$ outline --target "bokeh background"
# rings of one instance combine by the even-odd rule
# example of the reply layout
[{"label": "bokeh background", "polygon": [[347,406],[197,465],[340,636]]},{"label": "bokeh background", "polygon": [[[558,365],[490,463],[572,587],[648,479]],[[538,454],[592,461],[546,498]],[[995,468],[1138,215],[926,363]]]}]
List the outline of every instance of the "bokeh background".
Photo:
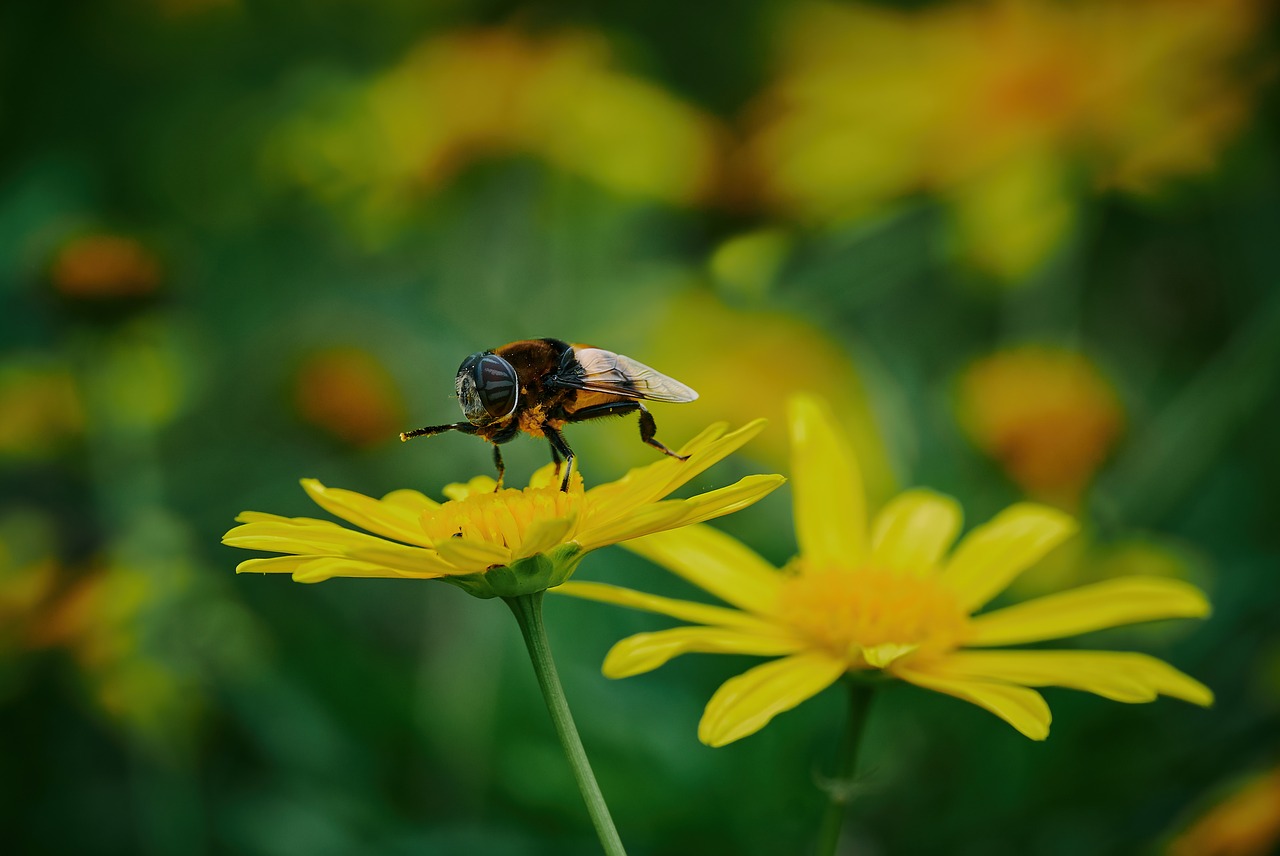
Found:
[{"label": "bokeh background", "polygon": [[[973,706],[902,686],[876,700],[847,854],[1263,854],[1280,838],[1280,394],[1280,174],[1275,21],[1265,0],[964,0],[741,4],[214,0],[17,1],[0,6],[0,820],[6,852],[41,854],[589,854],[598,848],[543,709],[513,621],[504,608],[428,582],[336,580],[313,586],[231,573],[243,555],[218,543],[241,509],[313,516],[300,476],[376,495],[407,486],[428,492],[492,469],[487,445],[459,434],[399,444],[398,431],[459,418],[451,381],[466,354],[526,336],[555,336],[624,352],[696,387],[698,403],[654,407],[661,439],[677,446],[710,421],[772,417],[769,432],[691,487],[716,487],[748,472],[787,471],[782,402],[796,388],[827,394],[859,449],[874,500],[919,483],[959,496],[973,524],[1025,496],[1080,514],[1086,531],[1022,579],[1014,598],[1132,572],[1178,575],[1208,589],[1213,617],[1110,631],[1072,644],[1152,651],[1214,687],[1219,701],[1208,712],[1170,700],[1134,707],[1052,689],[1053,735],[1037,745]],[[622,683],[599,676],[604,651],[625,633],[664,626],[660,618],[555,597],[546,616],[567,691],[624,840],[634,854],[794,854],[811,846],[844,704],[832,690],[740,743],[714,751],[696,742],[695,723],[713,688],[748,662],[696,656]],[[654,459],[628,419],[570,429],[589,484]],[[786,489],[722,524],[779,563],[794,551]],[[697,597],[661,571],[613,547],[587,558],[578,576]],[[517,480],[547,459],[542,443],[508,446],[509,476]]]}]

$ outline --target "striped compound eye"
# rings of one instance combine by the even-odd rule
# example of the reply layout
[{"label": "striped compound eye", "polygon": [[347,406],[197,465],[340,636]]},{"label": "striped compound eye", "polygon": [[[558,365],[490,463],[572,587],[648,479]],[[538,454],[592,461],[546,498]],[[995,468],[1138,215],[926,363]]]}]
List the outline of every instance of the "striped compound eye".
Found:
[{"label": "striped compound eye", "polygon": [[492,353],[480,352],[468,357],[459,368],[456,380],[456,390],[465,416],[472,425],[485,425],[509,415],[515,410],[519,395],[518,376],[513,366],[506,360]]}]

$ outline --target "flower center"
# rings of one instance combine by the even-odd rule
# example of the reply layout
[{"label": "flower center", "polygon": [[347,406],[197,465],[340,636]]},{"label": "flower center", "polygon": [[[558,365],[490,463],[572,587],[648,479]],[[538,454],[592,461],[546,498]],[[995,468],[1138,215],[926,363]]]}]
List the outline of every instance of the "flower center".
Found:
[{"label": "flower center", "polygon": [[[521,554],[521,547],[535,524],[574,517],[579,518],[585,501],[581,477],[571,480],[569,491],[560,491],[558,483],[546,486],[473,492],[459,499],[450,500],[423,517],[423,529],[433,543],[456,537],[496,544],[510,548],[518,558]],[[572,530],[563,537],[572,537]]]},{"label": "flower center", "polygon": [[922,655],[939,654],[957,647],[967,635],[968,617],[952,593],[931,577],[871,568],[860,569],[808,567],[798,558],[787,569],[790,574],[782,591],[779,606],[780,617],[817,645],[850,660],[851,667],[882,666],[902,655],[914,652]]}]

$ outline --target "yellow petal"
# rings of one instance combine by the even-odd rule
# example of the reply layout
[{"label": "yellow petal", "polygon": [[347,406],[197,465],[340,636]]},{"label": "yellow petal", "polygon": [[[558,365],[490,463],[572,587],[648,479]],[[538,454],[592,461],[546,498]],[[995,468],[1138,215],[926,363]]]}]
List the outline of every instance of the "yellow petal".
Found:
[{"label": "yellow petal", "polygon": [[362,562],[384,565],[389,569],[417,575],[428,572],[449,573],[450,569],[441,562],[435,551],[406,545],[348,529],[322,521],[317,524],[302,525],[295,522],[264,521],[243,524],[230,530],[223,538],[223,543],[230,546],[274,552],[323,557],[343,557]]},{"label": "yellow petal", "polygon": [[776,625],[735,609],[664,597],[601,583],[570,581],[549,590],[554,593],[565,594],[581,598],[639,609],[664,615],[684,621],[734,628],[762,635],[778,635],[779,631]]},{"label": "yellow petal", "polygon": [[459,501],[473,494],[494,492],[497,487],[496,480],[488,476],[475,476],[465,483],[452,483],[445,486],[442,491],[447,498],[455,501]]},{"label": "yellow petal", "polygon": [[918,649],[918,644],[884,643],[862,649],[863,657],[870,666],[882,669],[904,656]]},{"label": "yellow petal", "polygon": [[383,565],[356,561],[342,558],[324,558],[310,558],[292,574],[294,581],[302,583],[316,583],[336,577],[377,578],[413,578],[430,579],[439,578],[440,574],[428,572],[415,573],[409,572],[398,572]]},{"label": "yellow petal", "polygon": [[722,746],[752,734],[764,727],[773,717],[816,695],[839,679],[846,669],[843,661],[822,653],[810,652],[790,656],[757,666],[725,682],[709,701],[699,725],[698,737],[703,743],[715,747]]},{"label": "yellow petal", "polygon": [[1078,526],[1070,516],[1049,507],[1030,503],[1020,503],[1005,510],[989,522],[976,528],[963,539],[943,571],[940,580],[957,594],[962,606],[972,612],[986,603],[1006,588],[1016,577],[1076,531]]},{"label": "yellow petal", "polygon": [[923,572],[936,567],[954,540],[962,521],[962,509],[954,499],[928,490],[911,490],[901,494],[887,504],[876,517],[872,538],[871,566],[885,569]]},{"label": "yellow petal", "polygon": [[785,476],[760,474],[747,476],[732,485],[714,490],[683,500],[687,512],[678,525],[683,526],[702,522],[736,512],[753,504],[779,487],[786,481]]},{"label": "yellow petal", "polygon": [[766,420],[756,420],[733,432],[724,435],[725,423],[715,423],[678,450],[678,454],[689,457],[685,460],[666,457],[647,466],[634,469],[618,481],[593,488],[587,495],[595,519],[601,523],[628,516],[636,508],[662,499],[742,446],[763,429]]},{"label": "yellow petal", "polygon": [[303,517],[288,517],[264,512],[246,511],[236,516],[235,521],[242,523],[256,523],[263,522],[289,524],[304,526],[317,525],[342,529],[340,525],[332,521]]},{"label": "yellow petal", "polygon": [[302,479],[301,483],[307,493],[317,505],[334,515],[377,535],[420,546],[430,547],[431,543],[424,533],[419,523],[421,510],[411,510],[400,505],[385,503],[353,491],[326,487],[316,479]]},{"label": "yellow petal", "polygon": [[719,422],[711,425],[677,451],[689,459],[683,461],[665,456],[652,464],[632,469],[619,480],[594,487],[587,492],[588,501],[602,519],[611,515],[625,514],[628,509],[662,499],[669,493],[668,486],[676,476],[675,471],[680,468],[686,468],[691,464],[697,466],[704,454],[724,433],[728,423]]},{"label": "yellow petal", "polygon": [[293,573],[304,564],[314,560],[314,556],[276,556],[278,557],[249,559],[241,562],[236,567],[236,573]]},{"label": "yellow petal", "polygon": [[682,500],[670,500],[651,504],[632,510],[630,514],[602,524],[592,514],[574,538],[585,550],[589,550],[671,528],[686,516],[687,510]]},{"label": "yellow petal", "polygon": [[782,584],[782,576],[766,561],[735,538],[709,526],[698,524],[622,543],[623,547],[652,561],[726,602],[758,614],[769,614],[774,611],[777,595]]},{"label": "yellow petal", "polygon": [[687,653],[713,653],[773,656],[792,654],[804,648],[804,643],[798,639],[775,635],[769,636],[723,627],[681,627],[656,632],[637,634],[619,641],[607,654],[602,669],[604,676],[612,678],[624,678],[653,670],[679,655]]},{"label": "yellow petal", "polygon": [[823,404],[811,396],[799,395],[790,401],[793,501],[796,532],[801,556],[814,565],[856,566],[866,554],[866,503],[860,471],[852,450],[842,437],[838,426]]},{"label": "yellow petal", "polygon": [[1162,661],[1141,653],[1101,651],[1035,651],[957,651],[939,662],[932,672],[941,676],[971,680],[996,680],[1031,687],[1056,686],[1086,691],[1117,701],[1129,703],[1149,702],[1161,694],[1206,706],[1212,703],[1213,694],[1207,687]]},{"label": "yellow petal", "polygon": [[928,667],[896,663],[890,670],[900,678],[923,688],[951,695],[979,706],[1003,719],[1024,735],[1034,740],[1042,740],[1047,737],[1052,715],[1042,696],[1034,690],[991,681],[953,678],[937,675]]},{"label": "yellow petal", "polygon": [[270,558],[245,560],[237,566],[236,573],[290,573],[296,581],[309,583],[318,582],[335,577],[385,578],[410,578],[433,579],[441,575],[427,571],[414,573],[396,571],[383,566],[341,558],[306,556],[283,556]]},{"label": "yellow petal", "polygon": [[512,559],[511,550],[501,545],[486,541],[468,539],[463,537],[444,539],[437,543],[436,548],[443,560],[453,567],[449,573],[480,573],[492,566],[508,564]]},{"label": "yellow petal", "polygon": [[1209,614],[1210,606],[1202,592],[1186,582],[1169,578],[1136,576],[1116,578],[1007,607],[973,618],[971,623],[972,635],[964,643],[969,646],[996,646],[1056,639],[1087,632],[1146,621],[1180,617],[1201,617]]},{"label": "yellow petal", "polygon": [[562,518],[534,520],[529,526],[520,543],[517,558],[523,558],[545,552],[565,542],[577,522],[577,514]]},{"label": "yellow petal", "polygon": [[[705,449],[689,455],[689,459],[683,462],[671,460],[676,466],[672,467],[670,476],[660,489],[659,497],[665,497],[732,453],[739,449],[762,431],[768,422],[763,419],[756,419],[740,428],[717,438],[707,445]],[[688,453],[681,451],[682,455]]]},{"label": "yellow petal", "polygon": [[398,489],[383,496],[381,501],[385,504],[392,505],[408,510],[416,514],[421,514],[421,512],[438,508],[440,504],[418,491],[410,489]]}]

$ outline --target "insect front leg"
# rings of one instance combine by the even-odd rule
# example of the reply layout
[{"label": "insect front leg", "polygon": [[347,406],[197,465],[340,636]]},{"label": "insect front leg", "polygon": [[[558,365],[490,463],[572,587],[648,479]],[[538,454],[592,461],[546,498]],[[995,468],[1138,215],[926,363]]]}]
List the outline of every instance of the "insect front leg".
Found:
[{"label": "insect front leg", "polygon": [[498,474],[494,491],[495,493],[503,489],[505,466],[501,453],[499,445],[494,444],[493,449],[493,457],[495,466]]},{"label": "insect front leg", "polygon": [[402,442],[416,437],[431,436],[452,431],[458,431],[465,434],[474,435],[477,430],[476,426],[468,422],[459,422],[442,425],[424,427],[399,434]]}]

